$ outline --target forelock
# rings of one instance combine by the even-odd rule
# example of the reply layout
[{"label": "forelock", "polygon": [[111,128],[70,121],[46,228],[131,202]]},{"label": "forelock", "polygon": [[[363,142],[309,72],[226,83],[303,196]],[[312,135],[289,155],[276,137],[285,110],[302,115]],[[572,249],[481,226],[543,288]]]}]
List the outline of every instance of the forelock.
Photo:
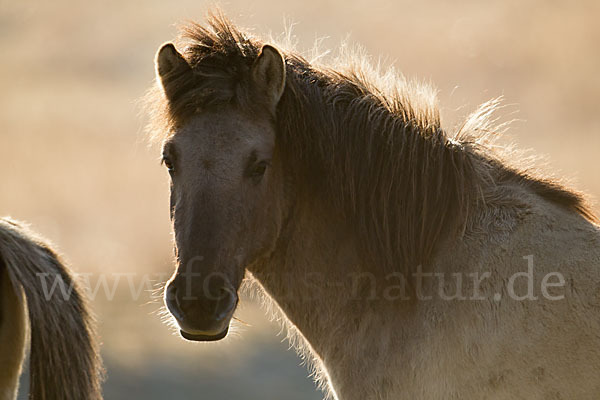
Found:
[{"label": "forelock", "polygon": [[256,106],[252,100],[249,84],[250,69],[262,46],[260,41],[241,31],[221,14],[217,13],[209,16],[205,27],[193,22],[181,27],[177,47],[182,49],[182,54],[191,67],[191,72],[179,79],[175,79],[169,82],[169,92],[175,94],[168,97],[159,85],[151,89],[144,98],[151,117],[150,130],[154,139],[164,140],[167,135],[193,115],[203,110],[226,105],[238,106],[242,109],[250,109]]}]

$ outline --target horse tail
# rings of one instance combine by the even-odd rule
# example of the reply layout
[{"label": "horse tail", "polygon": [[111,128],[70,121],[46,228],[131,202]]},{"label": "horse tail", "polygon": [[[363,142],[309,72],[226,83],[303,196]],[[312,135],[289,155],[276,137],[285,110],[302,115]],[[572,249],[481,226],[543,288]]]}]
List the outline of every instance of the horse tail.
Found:
[{"label": "horse tail", "polygon": [[[12,286],[12,293],[2,296],[9,299],[6,305],[0,305],[0,311],[9,311],[0,315],[0,339],[10,339],[12,329],[12,343],[0,343],[1,352],[17,352],[11,355],[13,364],[6,369],[19,376],[21,369],[25,344],[24,324],[18,321],[25,313],[25,302],[28,310],[31,343],[30,360],[30,400],[102,400],[100,385],[102,374],[102,368],[94,333],[93,321],[79,287],[54,251],[42,240],[14,221],[0,218],[0,278],[10,282],[0,282],[2,291]],[[15,342],[23,344],[21,349],[11,348]],[[0,386],[0,399],[9,398],[10,394],[3,398]],[[13,303],[13,311],[6,310]],[[15,381],[14,390],[19,385]]]}]

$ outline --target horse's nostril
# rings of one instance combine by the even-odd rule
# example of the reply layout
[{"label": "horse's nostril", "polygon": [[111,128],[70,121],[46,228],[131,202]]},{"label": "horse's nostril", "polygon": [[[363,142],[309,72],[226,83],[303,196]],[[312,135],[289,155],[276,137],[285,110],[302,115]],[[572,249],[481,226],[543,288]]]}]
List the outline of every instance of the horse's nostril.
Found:
[{"label": "horse's nostril", "polygon": [[228,287],[223,287],[219,289],[219,296],[221,299],[226,298],[232,295],[233,293],[232,289],[231,289]]},{"label": "horse's nostril", "polygon": [[209,288],[199,287],[193,288],[199,291],[186,294],[185,288],[183,288],[175,281],[168,285],[165,291],[165,302],[168,309],[179,323],[189,326],[199,326],[224,321],[231,317],[237,305],[238,297],[234,288],[228,284],[214,285]]},{"label": "horse's nostril", "polygon": [[225,318],[231,314],[237,305],[238,298],[234,290],[230,288],[222,288],[221,291],[222,296],[216,304],[214,311],[215,317],[217,320],[221,320]]},{"label": "horse's nostril", "polygon": [[176,298],[177,288],[173,285],[171,284],[167,286],[166,291],[166,296],[167,300],[173,300],[173,302]]},{"label": "horse's nostril", "polygon": [[171,284],[167,288],[165,294],[165,298],[167,307],[174,317],[179,320],[183,319],[183,311],[179,299],[177,295],[177,287]]}]

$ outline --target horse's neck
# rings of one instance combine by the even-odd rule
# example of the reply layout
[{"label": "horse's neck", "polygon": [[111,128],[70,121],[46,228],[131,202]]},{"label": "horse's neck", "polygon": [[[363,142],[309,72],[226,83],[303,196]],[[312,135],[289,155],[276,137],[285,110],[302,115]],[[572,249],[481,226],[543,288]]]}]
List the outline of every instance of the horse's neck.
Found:
[{"label": "horse's neck", "polygon": [[[367,381],[376,369],[373,364],[380,363],[385,356],[378,335],[385,324],[388,304],[373,299],[377,275],[368,271],[361,263],[354,240],[342,223],[326,213],[314,214],[304,213],[294,217],[294,225],[285,233],[280,246],[269,263],[251,271],[253,275],[277,304],[285,315],[308,343],[302,350],[311,352],[316,362],[316,369],[326,367],[321,373],[331,380],[337,391],[353,391],[357,394],[367,386]],[[360,374],[361,382],[351,377]]]}]

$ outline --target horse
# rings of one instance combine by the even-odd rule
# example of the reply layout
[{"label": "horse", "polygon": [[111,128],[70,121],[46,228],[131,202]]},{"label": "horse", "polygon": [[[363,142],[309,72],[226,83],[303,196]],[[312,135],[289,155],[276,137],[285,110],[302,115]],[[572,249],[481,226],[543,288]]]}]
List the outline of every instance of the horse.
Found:
[{"label": "horse", "polygon": [[288,329],[289,338],[308,359],[327,397],[339,400],[390,399],[593,399],[600,395],[600,227],[585,196],[566,187],[561,181],[511,161],[514,153],[502,153],[489,143],[497,101],[486,102],[455,131],[443,128],[431,92],[396,75],[379,73],[361,57],[352,58],[343,66],[327,66],[309,62],[296,52],[246,33],[220,13],[209,15],[207,24],[190,23],[183,28],[180,42],[168,42],[158,50],[155,61],[157,82],[148,94],[153,138],[162,142],[162,161],[170,176],[170,208],[174,237],[176,270],[164,289],[164,301],[182,337],[191,341],[215,341],[226,337],[245,282],[255,284]]},{"label": "horse", "polygon": [[[12,400],[16,398],[27,346],[27,324],[30,332],[30,385],[29,398],[33,400],[102,400],[100,387],[102,368],[95,337],[92,318],[80,289],[61,260],[46,242],[26,228],[23,224],[8,218],[0,218],[0,366],[0,400]],[[65,292],[56,289],[57,285],[62,285]]]}]

